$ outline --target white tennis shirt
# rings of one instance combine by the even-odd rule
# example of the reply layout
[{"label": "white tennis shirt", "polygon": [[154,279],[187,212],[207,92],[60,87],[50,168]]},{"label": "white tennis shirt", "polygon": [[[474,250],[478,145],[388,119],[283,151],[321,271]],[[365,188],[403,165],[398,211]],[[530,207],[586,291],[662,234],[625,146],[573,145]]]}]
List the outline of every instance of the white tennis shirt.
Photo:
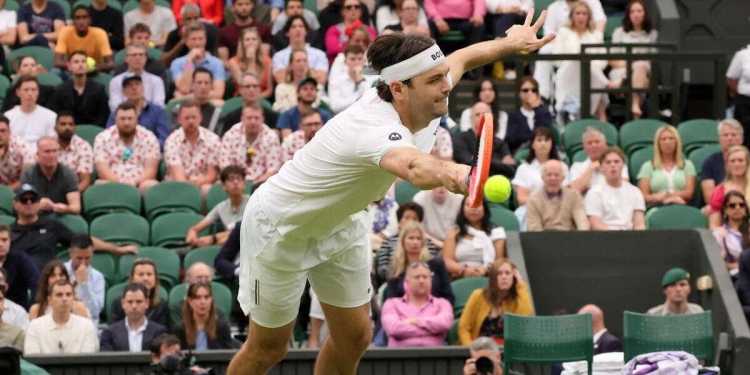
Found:
[{"label": "white tennis shirt", "polygon": [[415,148],[428,154],[435,143],[439,118],[431,121],[426,128],[413,135],[402,123],[393,105],[380,99],[375,88],[371,88],[354,104],[333,118],[317,133],[313,139],[294,155],[293,159],[285,164],[278,173],[259,188],[261,208],[282,235],[287,234],[302,238],[324,238],[352,224],[352,215],[365,209],[370,202],[383,198],[396,177],[379,167],[380,159],[392,149],[402,147]]}]

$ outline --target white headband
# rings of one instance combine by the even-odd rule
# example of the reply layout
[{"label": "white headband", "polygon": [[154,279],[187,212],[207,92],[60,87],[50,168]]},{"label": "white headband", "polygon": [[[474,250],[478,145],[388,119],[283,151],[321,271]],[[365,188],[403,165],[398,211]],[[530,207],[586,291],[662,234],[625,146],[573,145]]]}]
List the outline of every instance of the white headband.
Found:
[{"label": "white headband", "polygon": [[436,66],[445,60],[445,56],[437,44],[435,44],[425,50],[405,60],[390,66],[384,68],[379,72],[369,66],[361,73],[366,74],[375,75],[380,74],[382,81],[388,84],[394,81],[404,81],[427,71]]}]

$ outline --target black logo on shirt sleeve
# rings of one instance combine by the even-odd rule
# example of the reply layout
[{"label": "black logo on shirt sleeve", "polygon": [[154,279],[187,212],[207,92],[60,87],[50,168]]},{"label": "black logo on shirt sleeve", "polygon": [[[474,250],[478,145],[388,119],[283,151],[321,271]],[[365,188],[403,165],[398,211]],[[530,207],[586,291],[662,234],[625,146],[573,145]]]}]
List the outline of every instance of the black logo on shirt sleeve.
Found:
[{"label": "black logo on shirt sleeve", "polygon": [[397,141],[402,139],[402,137],[399,133],[393,132],[395,133],[391,133],[388,138],[392,141]]}]

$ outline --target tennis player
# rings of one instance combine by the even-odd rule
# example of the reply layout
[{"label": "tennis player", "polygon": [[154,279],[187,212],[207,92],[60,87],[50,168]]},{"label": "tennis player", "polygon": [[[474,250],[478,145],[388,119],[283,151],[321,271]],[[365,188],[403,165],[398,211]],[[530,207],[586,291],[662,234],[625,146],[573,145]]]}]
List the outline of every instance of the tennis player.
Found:
[{"label": "tennis player", "polygon": [[536,35],[544,21],[546,12],[532,25],[533,9],[523,25],[512,26],[504,39],[479,43],[457,51],[446,57],[432,39],[422,36],[397,33],[379,36],[369,48],[367,73],[380,75],[381,79],[375,88],[368,90],[361,99],[328,122],[309,143],[253,194],[244,213],[241,237],[239,302],[244,312],[251,317],[248,339],[230,363],[228,375],[264,374],[285,356],[306,280],[310,282],[322,305],[331,334],[321,347],[314,374],[355,374],[361,356],[371,342],[371,325],[369,315],[371,292],[368,258],[372,256],[367,243],[367,233],[371,220],[365,210],[369,202],[380,200],[397,177],[425,190],[443,186],[455,193],[467,193],[466,179],[471,167],[440,160],[430,155],[436,137],[439,118],[448,113],[448,94],[464,73],[516,52],[536,50],[553,39],[553,34],[538,40]]}]

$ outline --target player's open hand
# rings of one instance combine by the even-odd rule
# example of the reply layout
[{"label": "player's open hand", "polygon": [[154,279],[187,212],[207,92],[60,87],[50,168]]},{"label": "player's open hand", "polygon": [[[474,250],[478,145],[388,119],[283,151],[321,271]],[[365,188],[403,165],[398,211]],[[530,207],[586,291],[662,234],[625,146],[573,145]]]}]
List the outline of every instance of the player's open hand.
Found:
[{"label": "player's open hand", "polygon": [[555,38],[555,34],[549,34],[540,39],[537,36],[538,31],[540,30],[546,18],[546,10],[543,10],[536,22],[532,24],[533,17],[536,9],[532,8],[527,15],[523,25],[515,25],[509,29],[508,29],[505,41],[510,43],[519,52],[529,52],[537,50],[546,44],[550,42]]}]

